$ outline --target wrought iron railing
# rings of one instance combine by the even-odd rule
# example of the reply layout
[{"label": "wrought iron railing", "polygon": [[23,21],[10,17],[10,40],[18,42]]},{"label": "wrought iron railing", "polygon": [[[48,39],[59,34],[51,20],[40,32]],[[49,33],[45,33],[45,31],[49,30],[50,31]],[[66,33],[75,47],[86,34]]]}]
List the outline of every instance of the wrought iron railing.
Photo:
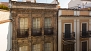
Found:
[{"label": "wrought iron railing", "polygon": [[80,37],[83,38],[87,38],[91,37],[91,31],[80,31]]},{"label": "wrought iron railing", "polygon": [[53,28],[44,28],[44,35],[52,35],[53,33]]},{"label": "wrought iron railing", "polygon": [[20,38],[25,38],[29,36],[29,29],[17,29],[17,37]]},{"label": "wrought iron railing", "polygon": [[40,28],[32,28],[31,33],[32,36],[41,36],[42,34],[42,29]]},{"label": "wrought iron railing", "polygon": [[73,33],[66,33],[68,34],[64,33],[63,34],[63,40],[75,40],[75,32],[71,32]]}]

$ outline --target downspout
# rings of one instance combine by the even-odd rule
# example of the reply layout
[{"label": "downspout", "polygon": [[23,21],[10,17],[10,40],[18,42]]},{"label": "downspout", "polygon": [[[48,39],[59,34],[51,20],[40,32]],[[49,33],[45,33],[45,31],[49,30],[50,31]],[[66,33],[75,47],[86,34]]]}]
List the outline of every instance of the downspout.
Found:
[{"label": "downspout", "polygon": [[57,14],[57,51],[58,51],[58,17],[59,9],[58,7]]}]

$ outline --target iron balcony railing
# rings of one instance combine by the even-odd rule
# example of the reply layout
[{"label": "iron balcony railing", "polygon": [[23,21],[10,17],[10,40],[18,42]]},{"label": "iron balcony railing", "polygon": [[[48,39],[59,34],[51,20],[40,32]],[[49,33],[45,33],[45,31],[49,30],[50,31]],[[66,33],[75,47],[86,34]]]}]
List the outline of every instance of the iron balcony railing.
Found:
[{"label": "iron balcony railing", "polygon": [[83,38],[87,38],[91,37],[91,31],[80,31],[80,37]]},{"label": "iron balcony railing", "polygon": [[29,29],[17,29],[17,37],[20,38],[25,38],[29,36]]},{"label": "iron balcony railing", "polygon": [[75,40],[75,32],[71,32],[73,33],[63,33],[63,40]]},{"label": "iron balcony railing", "polygon": [[44,28],[44,35],[53,35],[53,27],[51,28]]},{"label": "iron balcony railing", "polygon": [[42,34],[42,29],[40,28],[32,28],[31,33],[32,36],[41,36]]}]

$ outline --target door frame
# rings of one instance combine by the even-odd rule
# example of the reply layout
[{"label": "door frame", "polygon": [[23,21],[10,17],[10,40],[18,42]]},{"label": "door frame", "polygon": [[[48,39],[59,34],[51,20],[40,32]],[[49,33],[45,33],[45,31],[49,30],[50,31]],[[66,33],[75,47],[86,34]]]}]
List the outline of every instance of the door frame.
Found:
[{"label": "door frame", "polygon": [[82,30],[82,24],[85,23],[87,24],[86,27],[87,25],[86,29],[88,32],[88,22],[82,22],[81,25],[81,32]]},{"label": "door frame", "polygon": [[87,51],[88,51],[88,40],[83,40],[85,41],[81,41],[81,51],[82,51],[82,42],[87,42]]},{"label": "door frame", "polygon": [[70,32],[71,30],[71,34],[72,32],[72,23],[64,23],[64,34],[65,32],[65,24],[70,24],[71,25],[70,29],[71,28]]}]

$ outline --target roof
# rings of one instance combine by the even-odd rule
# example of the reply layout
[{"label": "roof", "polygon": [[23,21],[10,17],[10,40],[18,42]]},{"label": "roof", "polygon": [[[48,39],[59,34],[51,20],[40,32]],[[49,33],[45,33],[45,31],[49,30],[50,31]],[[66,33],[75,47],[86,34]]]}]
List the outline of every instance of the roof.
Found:
[{"label": "roof", "polygon": [[9,2],[1,2],[0,4],[2,4],[8,7],[9,6]]},{"label": "roof", "polygon": [[9,22],[11,21],[9,15],[10,15],[9,11],[0,9],[0,24],[4,23]]}]

